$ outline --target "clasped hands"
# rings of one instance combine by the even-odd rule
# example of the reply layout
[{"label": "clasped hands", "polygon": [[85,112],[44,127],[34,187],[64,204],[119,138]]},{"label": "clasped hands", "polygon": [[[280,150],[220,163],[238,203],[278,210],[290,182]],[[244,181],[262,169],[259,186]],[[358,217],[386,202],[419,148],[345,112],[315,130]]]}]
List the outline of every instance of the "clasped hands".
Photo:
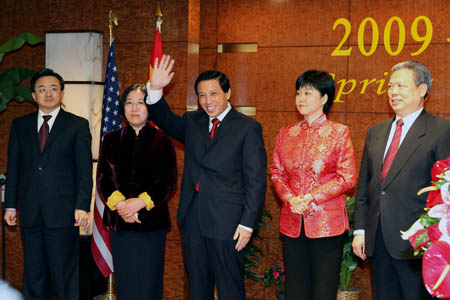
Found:
[{"label": "clasped hands", "polygon": [[289,203],[291,206],[291,211],[294,213],[298,214],[302,214],[310,208],[311,203],[314,199],[312,195],[308,193],[302,197],[302,196],[291,197],[293,198],[289,199]]},{"label": "clasped hands", "polygon": [[122,217],[125,222],[130,223],[137,223],[141,224],[141,222],[138,218],[137,212],[146,206],[145,202],[142,199],[138,198],[129,198],[129,199],[118,202],[115,206],[119,215]]}]

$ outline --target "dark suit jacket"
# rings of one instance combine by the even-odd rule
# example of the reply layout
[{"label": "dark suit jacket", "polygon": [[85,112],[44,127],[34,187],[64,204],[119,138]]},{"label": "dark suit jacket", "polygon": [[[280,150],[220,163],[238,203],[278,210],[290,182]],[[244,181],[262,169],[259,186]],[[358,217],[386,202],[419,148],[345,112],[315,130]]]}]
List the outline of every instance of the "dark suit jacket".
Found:
[{"label": "dark suit jacket", "polygon": [[408,229],[413,223],[424,211],[427,195],[417,196],[417,192],[422,188],[430,185],[431,181],[430,172],[434,163],[450,155],[450,122],[435,117],[423,111],[409,130],[399,149],[385,180],[384,186],[380,187],[380,176],[384,153],[393,119],[387,120],[372,127],[368,130],[360,171],[358,186],[356,195],[355,222],[355,229],[365,229],[365,250],[367,255],[371,256],[373,252],[377,227],[380,219],[386,248],[391,256],[397,259],[413,258],[413,252],[409,242],[401,239],[399,231]]},{"label": "dark suit jacket", "polygon": [[201,230],[203,235],[210,238],[225,240],[231,240],[238,224],[253,228],[257,225],[265,197],[266,183],[266,154],[262,134],[262,128],[258,122],[232,109],[226,116],[218,128],[212,141],[209,140],[209,116],[203,111],[187,112],[181,117],[171,112],[163,97],[159,102],[149,107],[150,115],[153,121],[168,134],[185,144],[185,152],[184,169],[181,187],[181,196],[178,211],[178,220],[181,225],[194,196],[196,182],[200,181],[198,200],[200,204],[199,218]]},{"label": "dark suit jacket", "polygon": [[54,122],[44,149],[40,154],[39,139],[37,125],[37,112],[32,113],[15,119],[12,125],[8,148],[8,157],[5,208],[15,208],[18,204],[21,226],[27,227],[35,225],[39,212],[42,217],[44,224],[49,227],[57,227],[74,226],[74,209],[89,211],[92,191],[92,169],[91,138],[88,121],[65,111],[61,109]]}]

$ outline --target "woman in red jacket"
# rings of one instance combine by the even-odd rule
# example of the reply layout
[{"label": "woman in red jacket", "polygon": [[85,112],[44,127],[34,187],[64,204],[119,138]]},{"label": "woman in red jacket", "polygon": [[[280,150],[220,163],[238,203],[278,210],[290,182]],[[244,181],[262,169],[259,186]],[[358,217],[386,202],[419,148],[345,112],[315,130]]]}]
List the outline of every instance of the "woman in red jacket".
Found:
[{"label": "woman in red jacket", "polygon": [[344,194],[356,184],[356,172],[353,148],[348,127],[326,119],[334,99],[335,87],[333,79],[328,73],[311,70],[302,74],[296,81],[296,105],[299,112],[304,117],[302,121],[282,128],[278,134],[271,167],[271,180],[283,204],[280,219],[280,231],[283,235],[286,283],[286,300],[335,300],[338,284],[343,244],[343,235],[349,228]]}]

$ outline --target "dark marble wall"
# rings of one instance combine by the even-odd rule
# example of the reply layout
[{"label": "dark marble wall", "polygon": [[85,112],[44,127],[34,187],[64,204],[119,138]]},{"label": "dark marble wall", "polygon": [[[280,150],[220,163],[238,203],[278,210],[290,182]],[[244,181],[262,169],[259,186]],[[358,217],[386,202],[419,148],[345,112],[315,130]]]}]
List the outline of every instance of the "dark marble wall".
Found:
[{"label": "dark marble wall", "polygon": [[[388,80],[390,67],[397,62],[410,59],[419,60],[428,66],[433,76],[433,88],[425,109],[450,121],[450,106],[446,103],[448,96],[445,85],[449,80],[447,69],[450,63],[447,39],[450,35],[447,17],[450,9],[445,0],[420,1],[410,0],[400,2],[383,0],[330,0],[322,1],[300,0],[160,0],[163,14],[162,34],[164,51],[176,58],[174,82],[165,90],[170,106],[181,115],[188,105],[197,105],[193,85],[198,73],[207,69],[216,68],[228,74],[231,79],[232,105],[256,106],[256,120],[261,121],[270,165],[276,135],[280,127],[301,119],[294,105],[295,90],[294,83],[299,74],[309,69],[321,69],[335,74],[338,87],[348,91],[355,84],[353,92],[341,95],[339,103],[335,103],[328,118],[350,126],[358,165],[361,158],[367,127],[392,116],[382,80]],[[150,51],[154,37],[156,1],[102,0],[85,1],[79,0],[2,0],[0,12],[0,43],[21,32],[30,31],[44,37],[45,31],[68,30],[99,30],[104,32],[104,63],[109,43],[107,21],[108,10],[115,9],[119,19],[119,26],[115,28],[116,52],[121,90],[133,83],[146,81]],[[164,299],[183,299],[186,293],[179,229],[176,223],[175,214],[179,195],[179,190],[169,203],[174,226],[168,236],[166,259]],[[265,252],[260,267],[265,267],[282,258],[282,245],[278,231],[280,205],[272,186],[269,173],[265,207],[274,216],[270,226],[261,233],[267,241],[259,244]],[[16,227],[7,229],[7,278],[17,287],[21,286],[23,260],[19,233]],[[36,109],[32,104],[10,102],[8,109],[0,114],[0,174],[6,171],[6,148],[12,119]],[[27,46],[15,53],[6,56],[0,66],[0,72],[15,64],[39,70],[45,63],[45,45]],[[386,54],[383,39],[387,21],[397,15],[405,26],[405,45],[399,55],[393,56]],[[358,46],[358,27],[369,16],[377,23],[379,34],[376,52],[369,56],[363,56]],[[419,56],[410,56],[423,45],[411,37],[411,25],[417,16],[427,16],[433,27],[433,37],[427,49]],[[362,289],[361,299],[371,299],[370,265],[366,264],[355,272],[352,284]],[[350,56],[330,56],[344,36],[344,27],[340,25],[333,31],[333,25],[338,18],[347,18],[351,27],[349,38],[345,42],[343,48],[353,47]],[[216,53],[218,43],[258,43],[258,53]],[[275,287],[266,288],[252,281],[246,281],[248,297],[256,299],[274,299]],[[389,39],[394,52],[397,48],[399,25],[394,22]],[[366,51],[370,49],[373,29],[368,23],[362,40]],[[183,145],[176,143],[180,175],[183,168]],[[364,92],[362,81],[374,79],[382,86],[377,94],[378,84],[372,83]],[[418,23],[418,35],[425,36],[427,32],[424,21]]]}]

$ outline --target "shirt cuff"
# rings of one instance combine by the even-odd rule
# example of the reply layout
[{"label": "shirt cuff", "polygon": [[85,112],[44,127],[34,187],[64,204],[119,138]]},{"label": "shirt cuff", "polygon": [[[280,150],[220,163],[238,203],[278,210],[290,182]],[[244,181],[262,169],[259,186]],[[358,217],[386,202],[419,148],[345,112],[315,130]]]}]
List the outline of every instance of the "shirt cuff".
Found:
[{"label": "shirt cuff", "polygon": [[253,229],[249,227],[239,224],[239,228],[240,227],[252,233],[253,231]]},{"label": "shirt cuff", "polygon": [[353,235],[363,235],[365,234],[365,230],[363,229],[357,229],[359,230],[354,230]]},{"label": "shirt cuff", "polygon": [[148,211],[149,211],[155,206],[153,201],[152,201],[150,196],[149,196],[147,192],[142,192],[138,197],[143,200],[146,205],[147,212]]},{"label": "shirt cuff", "polygon": [[6,211],[16,211],[16,209],[14,208],[5,208]]},{"label": "shirt cuff", "polygon": [[147,83],[147,91],[148,95],[146,101],[147,104],[150,105],[156,104],[162,97],[163,96],[163,92],[162,89],[156,90],[154,90],[150,89],[150,83]]},{"label": "shirt cuff", "polygon": [[120,191],[116,190],[108,197],[107,205],[111,211],[112,211],[116,210],[115,205],[119,202],[126,199],[125,197]]}]

